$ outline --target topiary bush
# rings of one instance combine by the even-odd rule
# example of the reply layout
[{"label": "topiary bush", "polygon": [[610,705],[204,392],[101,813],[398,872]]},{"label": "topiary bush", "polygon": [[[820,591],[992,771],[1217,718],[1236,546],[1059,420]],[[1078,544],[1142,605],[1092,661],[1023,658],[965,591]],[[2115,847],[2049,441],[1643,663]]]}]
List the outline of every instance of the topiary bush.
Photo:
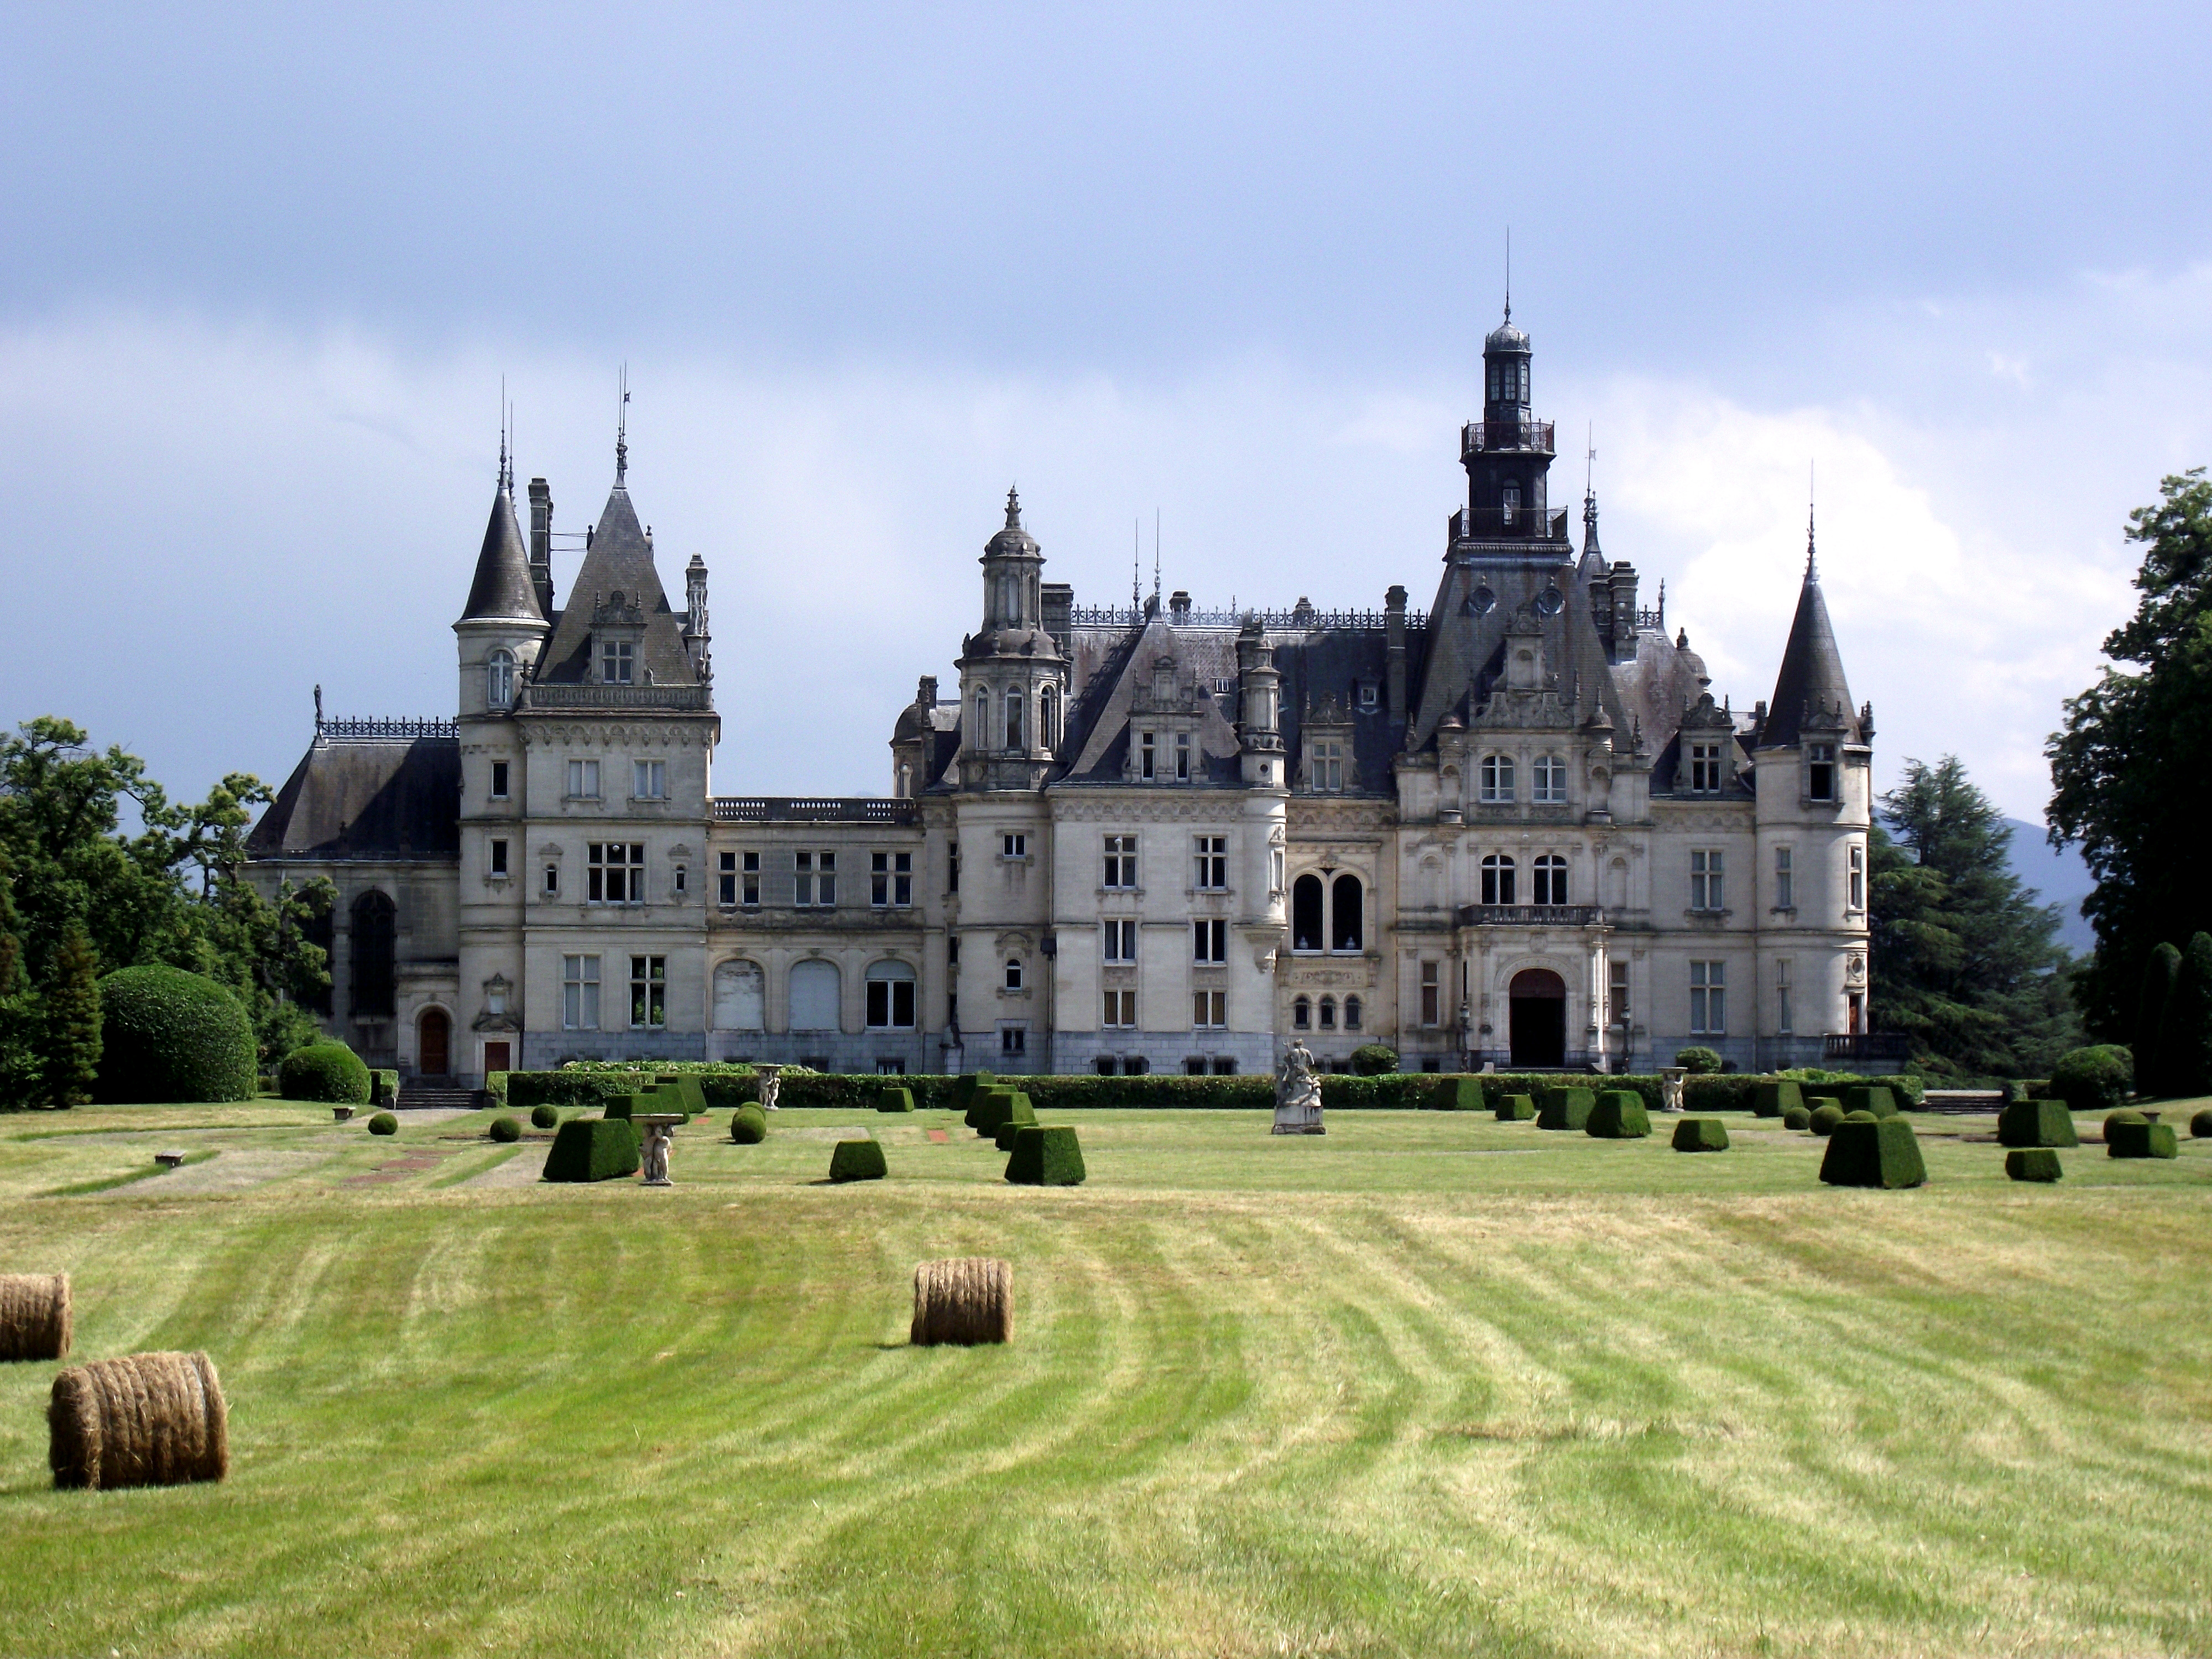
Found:
[{"label": "topiary bush", "polygon": [[2178,1158],[2178,1142],[2173,1126],[2163,1123],[2138,1122],[2113,1124],[2108,1121],[2106,1139],[2110,1158]]},{"label": "topiary bush", "polygon": [[495,1142],[507,1143],[519,1142],[522,1133],[520,1122],[514,1116],[503,1115],[491,1121],[488,1127],[488,1133],[490,1139]]},{"label": "topiary bush", "polygon": [[995,1075],[988,1071],[963,1074],[954,1081],[952,1108],[963,1111],[964,1125],[973,1129],[978,1127],[975,1115],[976,1104],[981,1095],[996,1086]]},{"label": "topiary bush", "polygon": [[1072,1185],[1080,1184],[1087,1176],[1075,1128],[1064,1126],[1039,1126],[1032,1124],[1022,1127],[1017,1133],[1004,1177],[1009,1184]]},{"label": "topiary bush", "polygon": [[1829,1185],[1867,1187],[1891,1189],[1917,1187],[1926,1182],[1926,1168],[1911,1125],[1901,1117],[1877,1119],[1869,1115],[1856,1121],[1847,1120],[1834,1126],[1820,1170],[1820,1180]]},{"label": "topiary bush", "polygon": [[2146,961],[2130,1048],[2136,1059],[2136,1085],[2146,1096],[2163,1097],[2174,1092],[2166,1081],[2164,1036],[2166,1017],[2181,974],[2183,957],[2179,949],[2169,941],[2156,945]]},{"label": "topiary bush", "polygon": [[1589,1089],[1554,1086],[1544,1090],[1536,1122],[1540,1130],[1585,1131],[1595,1099]]},{"label": "topiary bush", "polygon": [[912,1091],[904,1087],[882,1089],[877,1096],[876,1110],[885,1113],[911,1113],[915,1109]]},{"label": "topiary bush", "polygon": [[1726,1127],[1718,1119],[1686,1117],[1677,1121],[1672,1135],[1672,1147],[1675,1152],[1695,1152],[1727,1151],[1730,1144]]},{"label": "topiary bush", "polygon": [[2133,1085],[2133,1065],[2128,1050],[2117,1045],[2102,1045],[2073,1049],[2062,1057],[2053,1071],[2050,1088],[2075,1111],[2104,1111],[2124,1105]]},{"label": "topiary bush", "polygon": [[1863,1109],[1845,1112],[1843,1121],[1847,1122],[1873,1122],[1881,1121],[1876,1113]]},{"label": "topiary bush", "polygon": [[285,1098],[297,1101],[336,1103],[368,1103],[372,1097],[369,1069],[347,1045],[333,1041],[324,1041],[294,1051],[285,1058],[279,1069],[279,1087]]},{"label": "topiary bush", "polygon": [[1399,1069],[1400,1054],[1388,1045],[1378,1042],[1365,1044],[1355,1048],[1348,1058],[1352,1073],[1362,1076],[1375,1076],[1395,1073]]},{"label": "topiary bush", "polygon": [[1484,1092],[1479,1078],[1464,1074],[1455,1074],[1432,1079],[1423,1105],[1430,1109],[1446,1111],[1477,1111],[1484,1109],[1486,1103]]},{"label": "topiary bush", "polygon": [[1693,1074],[1719,1073],[1723,1069],[1723,1060],[1718,1052],[1708,1047],[1694,1046],[1677,1052],[1674,1063]]},{"label": "topiary bush", "polygon": [[244,1006],[226,988],[212,979],[171,967],[152,965],[118,969],[99,981],[102,1047],[94,1093],[103,1103],[207,1103],[251,1100],[256,1087],[257,1052],[252,1026]]},{"label": "topiary bush", "polygon": [[2191,1138],[2203,1139],[2212,1139],[2212,1109],[2203,1109],[2193,1114],[2190,1121]]},{"label": "topiary bush", "polygon": [[1782,1115],[1784,1128],[1794,1130],[1804,1130],[1809,1127],[1812,1113],[1802,1104],[1786,1109]]},{"label": "topiary bush", "polygon": [[2185,1097],[2212,1093],[2212,936],[2201,932],[2193,936],[2182,951],[2181,963],[2161,1022],[2154,1068],[2161,1091],[2169,1097]]},{"label": "topiary bush", "polygon": [[2054,1182],[2061,1179],[2063,1172],[2057,1152],[2045,1146],[2012,1150],[2007,1153],[2005,1169],[2008,1178],[2015,1182]]},{"label": "topiary bush", "polygon": [[1862,1085],[1845,1089],[1843,1103],[1847,1115],[1858,1111],[1869,1112],[1877,1118],[1897,1116],[1899,1109],[1889,1090],[1881,1085]]},{"label": "topiary bush", "polygon": [[841,1140],[834,1148],[828,1178],[834,1183],[885,1178],[888,1170],[882,1145],[872,1139]]},{"label": "topiary bush", "polygon": [[2142,1112],[2128,1107],[2109,1113],[2105,1119],[2103,1127],[2106,1138],[2109,1140],[2116,1126],[2144,1124],[2151,1121]]},{"label": "topiary bush", "polygon": [[398,1126],[398,1120],[392,1112],[380,1111],[368,1120],[368,1129],[370,1133],[380,1136],[392,1136],[396,1134]]},{"label": "topiary bush", "polygon": [[2054,1100],[2021,1100],[2006,1106],[1999,1115],[1997,1132],[2000,1144],[2010,1148],[2074,1147],[2080,1144],[2071,1115],[2063,1102]]},{"label": "topiary bush", "polygon": [[577,1117],[562,1124],[544,1166],[542,1179],[550,1182],[590,1182],[635,1175],[641,1166],[641,1148],[635,1127],[627,1118]]},{"label": "topiary bush", "polygon": [[1594,1138],[1624,1139],[1648,1137],[1650,1133],[1650,1121],[1641,1097],[1632,1091],[1608,1090],[1599,1093],[1585,1124],[1586,1133]]},{"label": "topiary bush", "polygon": [[540,1103],[531,1109],[531,1121],[533,1127],[542,1129],[556,1128],[560,1121],[559,1109],[550,1103]]},{"label": "topiary bush", "polygon": [[738,1109],[732,1115],[732,1140],[738,1144],[753,1146],[764,1140],[768,1133],[768,1121],[764,1109],[756,1103],[750,1103]]},{"label": "topiary bush", "polygon": [[980,1137],[995,1139],[999,1129],[1008,1121],[1033,1125],[1037,1121],[1028,1093],[1006,1087],[995,1087],[981,1091],[969,1117]]},{"label": "topiary bush", "polygon": [[1841,1106],[1832,1100],[1825,1100],[1811,1111],[1808,1126],[1815,1136],[1829,1137],[1845,1117]]},{"label": "topiary bush", "polygon": [[1502,1121],[1524,1121],[1535,1120],[1538,1115],[1536,1104],[1529,1095],[1523,1093],[1505,1095],[1501,1097],[1495,1114],[1497,1120]]},{"label": "topiary bush", "polygon": [[1759,1081],[1755,1086],[1752,1109],[1755,1115],[1765,1118],[1781,1117],[1790,1109],[1802,1106],[1803,1100],[1800,1085],[1796,1079],[1782,1079]]}]

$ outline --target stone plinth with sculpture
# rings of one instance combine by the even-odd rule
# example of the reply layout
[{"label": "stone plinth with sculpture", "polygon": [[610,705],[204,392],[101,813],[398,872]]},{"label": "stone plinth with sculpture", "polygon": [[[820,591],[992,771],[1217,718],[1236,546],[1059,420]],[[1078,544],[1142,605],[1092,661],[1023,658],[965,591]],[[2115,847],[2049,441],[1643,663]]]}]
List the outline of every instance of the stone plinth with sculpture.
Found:
[{"label": "stone plinth with sculpture", "polygon": [[641,1152],[644,1185],[663,1187],[673,1185],[669,1174],[670,1149],[673,1129],[688,1120],[683,1114],[638,1114],[632,1115],[632,1126],[640,1132],[642,1142]]},{"label": "stone plinth with sculpture", "polygon": [[1300,1039],[1294,1038],[1278,1067],[1276,1080],[1276,1107],[1272,1133],[1275,1134],[1325,1134],[1320,1079],[1315,1070],[1313,1057]]}]

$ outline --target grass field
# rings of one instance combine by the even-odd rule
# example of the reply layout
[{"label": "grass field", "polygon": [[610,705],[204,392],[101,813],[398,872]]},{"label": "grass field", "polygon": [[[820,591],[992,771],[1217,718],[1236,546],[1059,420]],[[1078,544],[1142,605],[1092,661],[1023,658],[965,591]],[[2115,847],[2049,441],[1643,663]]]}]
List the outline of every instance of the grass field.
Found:
[{"label": "grass field", "polygon": [[[1270,1138],[1263,1113],[1076,1113],[1091,1178],[1081,1189],[1018,1189],[952,1115],[785,1110],[762,1146],[729,1146],[724,1112],[678,1134],[672,1189],[534,1185],[544,1140],[494,1147],[477,1115],[373,1138],[322,1109],[267,1102],[220,1109],[141,1107],[0,1118],[0,1269],[73,1274],[78,1360],[149,1348],[206,1348],[230,1395],[234,1470],[223,1486],[106,1493],[52,1492],[45,1464],[48,1364],[0,1366],[0,1653],[27,1654],[1564,1655],[2212,1654],[2212,1142],[2185,1142],[2178,1162],[2117,1164],[2085,1145],[2054,1188],[2008,1183],[1988,1119],[1920,1119],[1931,1184],[1914,1192],[1830,1191],[1814,1178],[1822,1143],[1738,1116],[1719,1156],[1553,1133],[1470,1115],[1336,1113],[1326,1139]],[[904,1341],[915,1261],[972,1252],[1015,1263],[1017,1340],[1006,1350],[913,1350]],[[820,1184],[840,1130],[884,1139],[893,1179],[843,1188]],[[160,1149],[215,1156],[124,1185]]]}]

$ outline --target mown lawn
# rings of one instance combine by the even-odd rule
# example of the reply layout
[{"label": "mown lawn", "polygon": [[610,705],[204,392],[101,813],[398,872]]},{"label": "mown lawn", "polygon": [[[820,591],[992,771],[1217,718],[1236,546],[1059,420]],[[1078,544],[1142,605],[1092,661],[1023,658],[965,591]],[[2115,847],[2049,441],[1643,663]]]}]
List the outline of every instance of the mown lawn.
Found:
[{"label": "mown lawn", "polygon": [[[2008,1183],[1989,1120],[1920,1119],[1932,1182],[1912,1193],[1832,1192],[1814,1179],[1821,1143],[1733,1115],[1729,1153],[1676,1155],[1663,1142],[1607,1143],[1462,1115],[1334,1113],[1326,1139],[1270,1138],[1264,1113],[1076,1113],[1092,1178],[1081,1189],[1007,1189],[999,1157],[948,1115],[786,1110],[763,1146],[729,1146],[723,1112],[678,1136],[673,1190],[530,1185],[545,1143],[490,1146],[479,1115],[375,1139],[316,1108],[269,1102],[226,1109],[127,1108],[0,1119],[0,1271],[69,1271],[75,1282],[78,1360],[146,1348],[206,1348],[228,1389],[235,1467],[223,1486],[95,1494],[49,1489],[43,1411],[53,1364],[0,1366],[0,1650],[9,1654],[1085,1655],[2203,1654],[2212,1652],[2212,1142],[2185,1142],[2178,1162],[2115,1164],[2085,1145],[2054,1188]],[[1015,1263],[1017,1340],[1006,1350],[911,1350],[904,1341],[915,1262],[976,1252]],[[884,1139],[893,1179],[842,1188],[820,1184],[840,1127]],[[159,1150],[216,1153],[172,1174],[112,1187]]]}]

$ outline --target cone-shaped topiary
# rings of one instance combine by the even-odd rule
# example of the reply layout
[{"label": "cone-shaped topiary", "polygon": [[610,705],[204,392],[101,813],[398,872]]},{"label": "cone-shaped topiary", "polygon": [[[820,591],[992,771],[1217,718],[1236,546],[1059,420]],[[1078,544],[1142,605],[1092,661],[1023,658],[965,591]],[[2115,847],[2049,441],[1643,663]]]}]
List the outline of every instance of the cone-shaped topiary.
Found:
[{"label": "cone-shaped topiary", "polygon": [[1086,1175],[1076,1131],[1073,1127],[1024,1125],[1017,1133],[1004,1176],[1006,1182],[1015,1184],[1055,1185],[1080,1185]]},{"label": "cone-shaped topiary", "polygon": [[369,1133],[374,1135],[387,1137],[396,1135],[398,1126],[398,1119],[390,1111],[380,1111],[372,1115],[368,1121],[367,1127]]},{"label": "cone-shaped topiary", "polygon": [[1690,1152],[1718,1152],[1727,1150],[1730,1144],[1726,1127],[1718,1118],[1686,1117],[1677,1122],[1673,1132],[1672,1146],[1674,1151]]},{"label": "cone-shaped topiary", "polygon": [[1878,1118],[1895,1117],[1899,1110],[1891,1090],[1882,1085],[1850,1087],[1845,1090],[1842,1103],[1847,1114],[1865,1110]]},{"label": "cone-shaped topiary", "polygon": [[1811,1111],[1808,1127],[1815,1136],[1827,1137],[1844,1121],[1844,1115],[1840,1105],[1831,1100],[1825,1100]]},{"label": "cone-shaped topiary", "polygon": [[2055,1100],[2032,1101],[2024,1099],[2005,1107],[1998,1117],[1998,1136],[2001,1145],[2015,1148],[2071,1147],[2080,1145],[2071,1115],[2063,1102]]},{"label": "cone-shaped topiary", "polygon": [[1892,1189],[1920,1186],[1926,1181],[1926,1168],[1911,1125],[1901,1117],[1875,1119],[1871,1115],[1856,1121],[1847,1120],[1836,1125],[1823,1158],[1819,1177],[1824,1183]]},{"label": "cone-shaped topiary", "polygon": [[1650,1133],[1650,1119],[1641,1095],[1632,1090],[1607,1090],[1599,1094],[1586,1121],[1585,1131],[1592,1138],[1632,1139],[1647,1137]]},{"label": "cone-shaped topiary", "polygon": [[542,1129],[556,1127],[561,1121],[558,1108],[550,1103],[541,1103],[532,1109],[531,1115],[531,1121],[533,1127]]},{"label": "cone-shaped topiary", "polygon": [[2062,1179],[2061,1163],[2056,1150],[2039,1146],[2012,1150],[2007,1153],[2005,1167],[2008,1177],[2015,1182],[2053,1182]]},{"label": "cone-shaped topiary", "polygon": [[882,1146],[872,1139],[841,1140],[834,1148],[829,1172],[829,1181],[837,1183],[885,1178],[887,1167]]},{"label": "cone-shaped topiary", "polygon": [[2172,1125],[2147,1122],[2108,1124],[2106,1133],[2109,1157],[2115,1158],[2174,1158],[2178,1157],[2178,1141]]},{"label": "cone-shaped topiary", "polygon": [[1754,1086],[1753,1109],[1754,1115],[1769,1118],[1784,1116],[1789,1109],[1803,1104],[1802,1094],[1796,1079],[1783,1079],[1759,1083]]},{"label": "cone-shaped topiary", "polygon": [[1786,1109],[1783,1115],[1783,1122],[1785,1128],[1794,1130],[1804,1130],[1809,1128],[1812,1113],[1803,1105]]},{"label": "cone-shaped topiary", "polygon": [[555,1182],[590,1182],[636,1174],[642,1164],[637,1130],[627,1118],[578,1118],[562,1124],[544,1166],[542,1180]]},{"label": "cone-shaped topiary", "polygon": [[768,1133],[768,1121],[764,1109],[756,1103],[747,1103],[733,1111],[732,1121],[732,1140],[738,1144],[750,1145],[762,1143]]},{"label": "cone-shaped topiary", "polygon": [[2165,1080],[2164,1030],[2166,1018],[2182,966],[2182,952],[2172,943],[2160,943],[2154,949],[2145,964],[2130,1046],[2136,1059],[2136,1085],[2144,1095],[2160,1098],[2172,1092]]},{"label": "cone-shaped topiary", "polygon": [[880,1089],[876,1096],[876,1110],[884,1113],[911,1113],[915,1109],[911,1089],[904,1087]]},{"label": "cone-shaped topiary", "polygon": [[370,1098],[370,1074],[365,1064],[348,1046],[334,1041],[322,1041],[293,1051],[280,1064],[279,1087],[284,1099],[332,1103],[367,1103]]},{"label": "cone-shaped topiary", "polygon": [[1536,1120],[1538,1114],[1534,1100],[1528,1094],[1508,1094],[1501,1097],[1495,1114],[1497,1120],[1502,1121],[1522,1121]]},{"label": "cone-shaped topiary", "polygon": [[1544,1089],[1537,1121],[1538,1128],[1547,1130],[1574,1131],[1586,1130],[1595,1097],[1589,1088],[1551,1087]]},{"label": "cone-shaped topiary", "polygon": [[255,1091],[257,1053],[252,1024],[243,1005],[224,986],[211,979],[171,967],[151,965],[120,969],[100,979],[101,1048],[96,1095],[102,1103],[214,1103],[251,1100]]}]

